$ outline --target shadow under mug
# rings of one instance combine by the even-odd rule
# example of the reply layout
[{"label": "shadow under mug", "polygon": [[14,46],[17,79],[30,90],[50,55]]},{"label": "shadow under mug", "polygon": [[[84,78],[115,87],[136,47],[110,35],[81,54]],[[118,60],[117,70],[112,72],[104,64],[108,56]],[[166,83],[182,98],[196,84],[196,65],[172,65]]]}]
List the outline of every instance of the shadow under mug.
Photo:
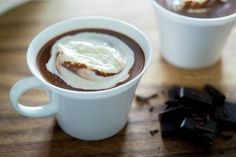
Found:
[{"label": "shadow under mug", "polygon": [[[130,109],[136,88],[144,72],[145,72],[151,61],[152,55],[152,51],[150,43],[143,33],[137,28],[123,21],[102,17],[85,17],[81,18],[75,18],[66,20],[55,24],[47,28],[38,34],[33,40],[29,46],[27,53],[27,63],[29,68],[34,76],[20,80],[13,86],[10,92],[10,98],[13,106],[20,114],[29,117],[42,117],[55,115],[60,127],[68,134],[78,139],[91,140],[97,140],[107,138],[117,133],[124,127],[127,122]],[[143,50],[145,58],[145,64],[141,73],[131,80],[119,86],[109,89],[98,91],[75,91],[61,88],[53,85],[46,81],[41,75],[38,69],[36,61],[37,61],[37,55],[42,46],[46,44],[51,39],[61,34],[73,30],[82,29],[84,28],[96,28],[107,29],[119,32],[125,34],[135,40],[140,45]],[[30,106],[26,106],[18,102],[21,95],[28,90],[34,88],[43,88],[49,94],[50,100],[48,104],[34,107]]]}]

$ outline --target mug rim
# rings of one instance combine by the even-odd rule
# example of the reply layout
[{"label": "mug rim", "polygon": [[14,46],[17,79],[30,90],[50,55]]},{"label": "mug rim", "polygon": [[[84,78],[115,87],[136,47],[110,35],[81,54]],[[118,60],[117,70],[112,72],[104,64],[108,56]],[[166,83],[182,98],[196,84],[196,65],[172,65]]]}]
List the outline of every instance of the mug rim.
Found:
[{"label": "mug rim", "polygon": [[[85,16],[81,17],[78,17],[72,18],[55,23],[47,27],[41,31],[34,37],[29,46],[27,52],[27,64],[32,74],[41,82],[42,82],[48,87],[54,91],[56,91],[63,95],[64,94],[71,97],[81,95],[97,95],[104,96],[105,94],[114,93],[110,95],[113,95],[118,92],[114,92],[116,91],[124,91],[121,89],[127,89],[124,87],[128,87],[135,83],[142,76],[149,66],[151,62],[152,58],[152,47],[150,42],[146,36],[140,29],[133,25],[124,21],[117,19],[107,17],[99,16]],[[122,25],[126,27],[130,27],[131,29],[135,30],[136,33],[139,33],[146,43],[142,44],[147,46],[148,50],[144,50],[144,49],[141,43],[137,42],[137,40],[127,35],[129,37],[139,44],[138,45],[142,48],[144,55],[145,62],[142,71],[133,78],[130,80],[120,85],[111,88],[93,91],[82,91],[72,90],[60,87],[50,83],[41,75],[39,70],[38,69],[37,64],[34,64],[34,61],[30,60],[30,55],[33,43],[37,42],[37,41],[41,34],[53,28],[58,26],[58,25],[72,21],[81,21],[84,20],[103,20],[113,22]],[[126,34],[119,31],[114,28],[113,31],[116,31],[124,34]],[[38,56],[39,50],[37,53],[36,51],[36,56]],[[48,42],[51,39],[47,39]],[[150,52],[145,52],[145,51],[149,51]]]},{"label": "mug rim", "polygon": [[164,12],[169,15],[182,20],[185,21],[196,22],[194,23],[210,24],[216,22],[221,22],[229,20],[231,20],[235,21],[236,19],[236,12],[225,16],[209,18],[204,18],[192,17],[179,14],[175,12],[169,10],[165,8],[157,2],[155,1],[157,0],[151,0],[154,7],[155,7],[163,12]]}]

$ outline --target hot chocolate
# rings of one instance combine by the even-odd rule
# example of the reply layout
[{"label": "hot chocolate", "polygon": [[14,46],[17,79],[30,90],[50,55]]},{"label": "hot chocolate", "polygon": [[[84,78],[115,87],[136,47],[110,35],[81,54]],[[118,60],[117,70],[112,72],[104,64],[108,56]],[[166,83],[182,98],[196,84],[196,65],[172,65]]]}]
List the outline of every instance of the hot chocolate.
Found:
[{"label": "hot chocolate", "polygon": [[108,89],[122,84],[132,79],[140,73],[143,69],[145,60],[143,50],[134,40],[123,34],[109,30],[92,28],[90,29],[84,29],[76,30],[59,35],[46,43],[41,49],[38,55],[37,60],[39,70],[43,77],[49,82],[59,87],[74,90],[91,91]]},{"label": "hot chocolate", "polygon": [[226,16],[232,14],[236,12],[236,1],[234,0],[154,0],[165,8],[169,10],[185,16],[195,17],[200,18],[214,18]]}]

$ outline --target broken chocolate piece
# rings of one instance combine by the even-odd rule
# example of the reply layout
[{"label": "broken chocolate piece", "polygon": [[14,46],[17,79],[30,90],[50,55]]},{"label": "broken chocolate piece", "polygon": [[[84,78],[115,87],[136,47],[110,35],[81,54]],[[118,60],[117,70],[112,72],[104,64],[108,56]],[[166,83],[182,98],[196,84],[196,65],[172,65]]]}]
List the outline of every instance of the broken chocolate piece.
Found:
[{"label": "broken chocolate piece", "polygon": [[226,96],[214,87],[208,84],[204,87],[204,90],[211,96],[212,100],[213,103],[219,105],[223,105],[226,97],[224,97]]},{"label": "broken chocolate piece", "polygon": [[206,124],[201,125],[197,124],[195,125],[196,129],[202,131],[200,132],[208,133],[212,133],[212,136],[216,137],[215,136],[218,130],[217,127],[217,122],[214,121],[210,119],[207,119],[205,123]]},{"label": "broken chocolate piece", "polygon": [[182,105],[180,106],[169,108],[159,113],[159,119],[162,120],[169,120],[183,118],[185,115],[186,111],[190,110],[191,108],[192,107]]},{"label": "broken chocolate piece", "polygon": [[179,126],[180,124],[183,119],[184,115],[184,110],[185,106],[177,106],[179,107],[175,107],[167,109],[163,111],[159,114],[159,118],[161,127],[161,131],[162,137],[174,136],[178,136],[180,134],[179,129],[180,131]]},{"label": "broken chocolate piece", "polygon": [[197,109],[211,110],[214,106],[211,100],[211,98],[208,94],[201,92],[198,91],[193,89],[182,87],[180,89],[180,102],[183,104],[192,106],[196,108]]},{"label": "broken chocolate piece", "polygon": [[[174,136],[183,137],[187,139],[191,139],[191,142],[196,142],[205,148],[208,148],[212,145],[218,130],[226,129],[234,127],[236,128],[236,103],[229,102],[225,102],[225,95],[218,90],[214,87],[210,85],[207,85],[204,87],[204,91],[199,91],[191,88],[181,87],[174,86],[168,90],[169,100],[165,102],[166,107],[159,115],[162,137]],[[228,140],[232,138],[232,135],[223,135],[219,134],[224,140]]]},{"label": "broken chocolate piece", "polygon": [[179,132],[179,126],[182,121],[184,116],[185,116],[184,111],[185,113],[186,106],[182,106],[173,107],[165,110],[160,113],[159,116],[160,123],[161,127],[161,131],[162,137],[175,136],[181,135],[179,134],[182,132]]},{"label": "broken chocolate piece", "polygon": [[152,105],[149,109],[149,112],[153,112],[154,108]]},{"label": "broken chocolate piece", "polygon": [[193,118],[189,118],[185,117],[181,123],[180,126],[180,128],[186,130],[190,131],[194,131],[195,129],[195,123]]},{"label": "broken chocolate piece", "polygon": [[216,122],[212,120],[208,119],[204,126],[201,127],[205,129],[200,130],[202,131],[204,131],[197,136],[200,138],[203,142],[204,140],[204,146],[209,147],[213,144],[213,140],[214,140],[218,131],[218,127],[217,122]]},{"label": "broken chocolate piece", "polygon": [[149,95],[151,96],[148,96],[144,97],[146,96],[136,95],[136,101],[143,103],[148,103],[150,99],[158,97],[158,94],[154,93],[156,94]]},{"label": "broken chocolate piece", "polygon": [[153,136],[159,132],[159,130],[157,129],[153,130],[150,131],[151,136]]},{"label": "broken chocolate piece", "polygon": [[216,106],[215,113],[215,118],[221,125],[229,127],[236,127],[236,104],[231,102],[225,102],[223,106]]},{"label": "broken chocolate piece", "polygon": [[180,123],[180,121],[167,121],[161,120],[160,123],[161,129],[161,133],[162,137],[177,136],[179,136],[181,132],[180,131],[179,127]]},{"label": "broken chocolate piece", "polygon": [[206,121],[204,125],[200,125],[193,119],[195,118],[189,117],[185,117],[180,126],[180,127],[186,136],[189,137],[195,138],[195,140],[203,146],[206,147],[210,147],[213,143],[213,141],[216,135],[218,129],[217,128],[217,123],[214,121],[209,119],[207,120]]}]

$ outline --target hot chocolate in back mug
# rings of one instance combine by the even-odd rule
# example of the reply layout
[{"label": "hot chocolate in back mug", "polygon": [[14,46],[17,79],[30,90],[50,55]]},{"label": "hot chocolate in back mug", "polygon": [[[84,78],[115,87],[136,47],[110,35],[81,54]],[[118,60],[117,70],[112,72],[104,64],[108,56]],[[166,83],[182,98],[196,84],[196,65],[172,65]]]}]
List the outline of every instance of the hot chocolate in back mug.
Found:
[{"label": "hot chocolate in back mug", "polygon": [[[30,70],[33,75],[33,77],[22,79],[13,86],[10,92],[10,97],[13,107],[22,115],[35,118],[49,116],[55,116],[60,127],[68,134],[76,138],[86,140],[98,140],[110,137],[119,132],[124,127],[127,122],[130,109],[136,88],[142,76],[150,64],[152,56],[152,51],[150,43],[143,33],[137,28],[123,21],[102,17],[85,17],[83,18],[75,18],[63,21],[53,25],[40,32],[33,40],[29,46],[27,53],[27,63]],[[77,91],[61,88],[46,81],[39,71],[37,65],[37,56],[41,48],[50,40],[59,35],[72,30],[82,29],[84,28],[96,28],[112,30],[126,35],[135,40],[143,50],[145,58],[145,65],[141,72],[131,80],[121,85],[108,89],[97,91]],[[41,88],[46,90],[49,95],[50,99],[49,103],[41,106],[28,106],[19,103],[19,99],[23,93],[34,88]]]}]

